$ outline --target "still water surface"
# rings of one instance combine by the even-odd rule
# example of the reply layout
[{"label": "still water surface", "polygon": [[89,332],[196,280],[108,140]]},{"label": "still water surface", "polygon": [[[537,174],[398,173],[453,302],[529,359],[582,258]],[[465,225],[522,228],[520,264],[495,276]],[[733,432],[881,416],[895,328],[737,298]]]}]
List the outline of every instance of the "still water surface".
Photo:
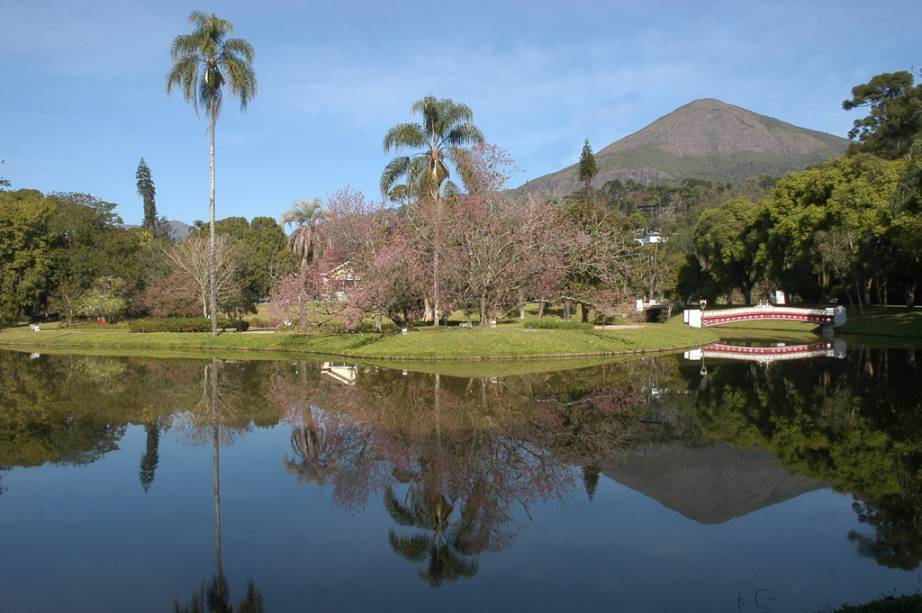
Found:
[{"label": "still water surface", "polygon": [[4,611],[191,611],[204,600],[250,611],[367,610],[806,611],[920,589],[922,551],[922,350],[853,348],[847,352],[765,364],[711,355],[673,356],[526,375],[461,377],[305,361],[160,360],[0,352],[0,608]]}]

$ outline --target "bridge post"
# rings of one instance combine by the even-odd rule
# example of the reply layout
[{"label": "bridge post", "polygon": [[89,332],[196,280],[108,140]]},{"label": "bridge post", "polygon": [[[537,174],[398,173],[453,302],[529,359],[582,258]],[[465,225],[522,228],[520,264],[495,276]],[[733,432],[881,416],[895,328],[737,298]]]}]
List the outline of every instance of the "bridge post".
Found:
[{"label": "bridge post", "polygon": [[834,310],[833,323],[834,327],[839,328],[843,327],[846,323],[847,320],[845,307],[841,306],[837,306]]},{"label": "bridge post", "polygon": [[692,327],[701,328],[703,324],[702,319],[702,311],[699,309],[686,309],[683,314],[683,321]]}]

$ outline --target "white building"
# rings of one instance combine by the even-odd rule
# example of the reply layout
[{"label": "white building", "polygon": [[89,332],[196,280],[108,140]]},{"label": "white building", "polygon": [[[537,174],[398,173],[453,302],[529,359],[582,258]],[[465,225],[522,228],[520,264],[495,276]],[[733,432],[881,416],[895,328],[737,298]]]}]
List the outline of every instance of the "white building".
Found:
[{"label": "white building", "polygon": [[635,239],[641,246],[646,246],[651,244],[664,243],[667,239],[659,232],[648,232],[644,237]]}]

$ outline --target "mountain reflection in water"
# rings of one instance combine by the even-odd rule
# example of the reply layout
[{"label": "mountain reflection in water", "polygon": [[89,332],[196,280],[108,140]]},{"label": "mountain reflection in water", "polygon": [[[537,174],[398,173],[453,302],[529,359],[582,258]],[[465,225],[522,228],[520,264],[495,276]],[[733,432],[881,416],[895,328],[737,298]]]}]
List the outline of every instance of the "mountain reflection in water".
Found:
[{"label": "mountain reflection in water", "polygon": [[[655,500],[696,523],[716,526],[756,517],[756,511],[826,488],[852,496],[850,528],[841,535],[858,555],[875,561],[879,568],[915,571],[922,560],[922,412],[917,394],[920,353],[912,350],[856,348],[841,360],[836,356],[770,365],[710,359],[706,371],[678,355],[555,372],[495,377],[454,377],[338,363],[163,360],[77,356],[39,356],[0,351],[0,518],[15,533],[19,520],[3,510],[28,490],[30,471],[64,471],[78,482],[96,464],[108,466],[108,479],[123,480],[119,465],[131,463],[135,489],[114,498],[136,508],[191,507],[198,516],[211,510],[213,562],[182,581],[164,580],[157,590],[179,610],[255,610],[290,609],[284,577],[237,575],[234,583],[225,571],[222,512],[230,495],[237,530],[262,530],[278,539],[272,515],[292,499],[287,487],[316,491],[329,501],[326,518],[311,512],[312,524],[352,522],[357,534],[371,528],[391,552],[395,573],[415,573],[419,586],[473,585],[498,590],[486,569],[516,557],[516,541],[535,529],[534,511],[595,503],[603,477]],[[191,452],[210,448],[211,505],[181,486]],[[859,588],[870,597],[905,581],[903,575],[886,575],[891,585],[869,577]],[[261,464],[241,462],[244,457],[256,457],[270,444],[281,466],[270,475]],[[28,603],[55,595],[29,591],[29,581],[12,586],[12,602]],[[132,429],[139,428],[142,452],[128,458],[118,450]],[[16,572],[44,576],[54,586],[56,573],[37,559]],[[112,528],[101,521],[79,526],[87,534],[103,534]],[[818,608],[840,602],[820,590],[811,596]],[[326,568],[331,578],[346,571],[339,553]],[[292,557],[289,547],[268,537],[269,551]],[[578,560],[560,573],[578,576],[586,571]],[[525,598],[512,608],[540,608],[543,603]],[[231,555],[236,568],[247,554],[237,548]],[[225,449],[235,450],[231,470],[224,461]],[[249,586],[233,598],[229,586]],[[255,490],[264,492],[258,501],[246,498]],[[172,465],[170,481],[162,473]]]}]

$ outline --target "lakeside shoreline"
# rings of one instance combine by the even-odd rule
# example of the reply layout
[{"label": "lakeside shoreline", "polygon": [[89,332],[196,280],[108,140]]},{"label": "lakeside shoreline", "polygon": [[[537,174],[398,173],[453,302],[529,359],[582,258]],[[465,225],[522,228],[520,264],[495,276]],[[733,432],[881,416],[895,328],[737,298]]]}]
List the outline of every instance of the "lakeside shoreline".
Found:
[{"label": "lakeside shoreline", "polygon": [[391,333],[341,334],[277,334],[226,333],[213,338],[208,333],[132,333],[125,330],[96,330],[74,329],[31,331],[25,326],[0,330],[0,348],[24,349],[125,350],[136,352],[153,351],[250,354],[255,353],[388,361],[462,362],[568,360],[639,355],[679,351],[716,341],[719,335],[711,331],[697,330],[674,324],[653,324],[622,330],[588,331],[560,330],[528,330],[515,326],[483,330],[436,329],[424,328],[405,335]]},{"label": "lakeside shoreline", "polygon": [[[101,328],[54,328],[33,332],[25,325],[0,329],[0,348],[23,350],[91,351],[137,355],[169,354],[176,356],[195,354],[200,357],[221,354],[238,356],[334,358],[378,362],[474,362],[557,361],[639,356],[678,352],[721,340],[795,342],[809,342],[821,338],[812,325],[795,322],[752,322],[702,329],[689,328],[675,318],[664,324],[628,325],[605,330],[527,329],[515,324],[502,324],[496,328],[419,328],[404,335],[397,333],[353,333],[305,334],[281,332],[265,333],[224,333],[215,338],[206,333],[133,333],[123,327]],[[903,311],[894,313],[876,312],[853,316],[841,336],[863,342],[899,342],[913,345],[922,343],[922,312]]]}]

